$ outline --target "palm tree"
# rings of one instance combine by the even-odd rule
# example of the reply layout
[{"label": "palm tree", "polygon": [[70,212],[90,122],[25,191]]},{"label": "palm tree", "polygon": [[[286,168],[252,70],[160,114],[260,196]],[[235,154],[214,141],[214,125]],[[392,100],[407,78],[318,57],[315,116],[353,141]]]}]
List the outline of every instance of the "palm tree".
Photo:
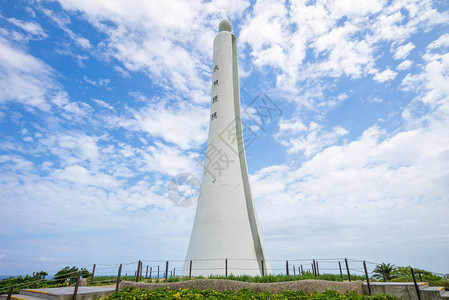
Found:
[{"label": "palm tree", "polygon": [[381,264],[376,266],[374,270],[373,271],[374,275],[377,279],[381,279],[384,281],[390,280],[395,277],[394,274],[394,265],[389,263],[386,264],[384,263]]}]

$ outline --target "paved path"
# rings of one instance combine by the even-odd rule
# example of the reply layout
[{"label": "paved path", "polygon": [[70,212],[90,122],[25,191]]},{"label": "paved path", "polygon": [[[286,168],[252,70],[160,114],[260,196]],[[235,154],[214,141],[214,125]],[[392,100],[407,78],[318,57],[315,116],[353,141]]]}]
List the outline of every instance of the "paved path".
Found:
[{"label": "paved path", "polygon": [[[11,299],[19,300],[23,299],[30,300],[40,300],[44,299],[55,300],[72,300],[74,292],[74,287],[60,287],[58,288],[32,289],[22,289],[19,294],[12,295]],[[103,298],[110,295],[115,291],[115,287],[107,286],[92,286],[88,287],[79,287],[77,294],[77,300],[86,300],[95,299],[99,297]],[[7,296],[3,295],[0,298],[2,300],[7,298]]]}]

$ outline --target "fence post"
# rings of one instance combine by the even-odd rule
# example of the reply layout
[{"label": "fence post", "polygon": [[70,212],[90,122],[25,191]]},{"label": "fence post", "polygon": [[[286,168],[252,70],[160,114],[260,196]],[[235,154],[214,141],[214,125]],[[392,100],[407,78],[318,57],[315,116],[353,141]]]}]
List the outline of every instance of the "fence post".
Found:
[{"label": "fence post", "polygon": [[167,259],[166,264],[165,279],[166,281],[168,277],[168,270],[169,262]]},{"label": "fence post", "polygon": [[7,298],[7,300],[11,300],[11,298],[13,291],[14,286],[10,286]]},{"label": "fence post", "polygon": [[261,274],[263,278],[264,274],[264,260],[261,260],[261,272],[263,274]]},{"label": "fence post", "polygon": [[116,291],[118,291],[120,282],[121,272],[122,268],[122,264],[121,263],[118,271],[116,286]]},{"label": "fence post", "polygon": [[296,276],[295,266],[293,264],[293,268],[294,276]]},{"label": "fence post", "polygon": [[39,272],[37,272],[35,276],[35,279],[33,285],[33,289],[36,288],[37,280],[38,280]]},{"label": "fence post", "polygon": [[338,262],[339,266],[339,267],[341,278],[343,278],[342,270],[340,261]]},{"label": "fence post", "polygon": [[143,261],[140,261],[140,271],[139,280],[142,280],[143,266]]},{"label": "fence post", "polygon": [[371,289],[369,279],[368,273],[365,260],[364,259],[363,264],[364,270],[367,282],[369,294],[371,297]]},{"label": "fence post", "polygon": [[414,284],[418,298],[418,300],[421,300],[420,291],[419,293],[419,288],[416,281],[413,268],[411,267],[410,266],[411,272],[413,279]]},{"label": "fence post", "polygon": [[300,265],[301,269],[301,274],[304,275],[304,270],[302,264]]},{"label": "fence post", "polygon": [[192,269],[192,260],[190,260],[189,273],[189,277],[191,280],[192,275],[191,277]]},{"label": "fence post", "polygon": [[135,278],[136,282],[138,282],[140,273],[140,259],[138,262],[138,267],[136,273],[136,280]]},{"label": "fence post", "polygon": [[90,281],[91,285],[93,282],[94,276],[96,265],[95,263],[93,266],[93,267],[91,279],[91,283]]},{"label": "fence post", "polygon": [[160,269],[158,264],[158,268],[157,271],[158,269],[157,273],[158,275],[157,274],[157,279],[161,278],[160,277]]},{"label": "fence post", "polygon": [[148,277],[148,270],[149,266],[147,264],[146,269],[146,274],[145,279],[149,278]]},{"label": "fence post", "polygon": [[229,260],[225,259],[225,275],[226,279],[228,275],[228,261]]},{"label": "fence post", "polygon": [[316,261],[316,268],[317,276],[321,275],[319,273],[319,268],[318,261]]},{"label": "fence post", "polygon": [[351,281],[350,272],[347,259],[345,257],[345,263],[347,271],[348,279],[350,281]]},{"label": "fence post", "polygon": [[174,267],[173,272],[173,276],[177,277],[176,276],[176,272]]},{"label": "fence post", "polygon": [[73,297],[73,300],[76,300],[78,289],[80,279],[81,271],[78,271],[75,285]]},{"label": "fence post", "polygon": [[313,272],[316,278],[317,275],[317,272],[315,259],[313,259],[313,271],[315,272]]},{"label": "fence post", "polygon": [[150,279],[152,283],[152,267],[150,267]]},{"label": "fence post", "polygon": [[422,280],[422,276],[420,270],[418,270],[418,274],[420,279],[420,282],[424,281]]},{"label": "fence post", "polygon": [[315,274],[315,270],[314,265],[315,264],[311,263],[311,269],[314,276]]},{"label": "fence post", "polygon": [[286,275],[289,276],[289,271],[288,260],[286,260]]}]

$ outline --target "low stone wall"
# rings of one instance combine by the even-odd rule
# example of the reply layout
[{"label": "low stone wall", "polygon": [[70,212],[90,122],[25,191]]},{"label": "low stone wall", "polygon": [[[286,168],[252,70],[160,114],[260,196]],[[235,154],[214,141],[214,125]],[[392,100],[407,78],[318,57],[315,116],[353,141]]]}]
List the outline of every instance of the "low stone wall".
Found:
[{"label": "low stone wall", "polygon": [[229,280],[219,279],[197,279],[193,280],[167,283],[144,283],[140,282],[122,281],[120,284],[120,288],[130,287],[132,286],[141,289],[155,289],[167,287],[172,290],[181,289],[213,290],[218,292],[229,291],[236,292],[243,288],[247,288],[257,293],[265,291],[275,294],[281,293],[284,291],[297,291],[302,290],[307,293],[314,292],[323,292],[329,289],[342,293],[350,292],[354,291],[358,294],[363,294],[362,287],[362,281],[343,282],[319,280],[305,280],[270,283],[258,283]]}]

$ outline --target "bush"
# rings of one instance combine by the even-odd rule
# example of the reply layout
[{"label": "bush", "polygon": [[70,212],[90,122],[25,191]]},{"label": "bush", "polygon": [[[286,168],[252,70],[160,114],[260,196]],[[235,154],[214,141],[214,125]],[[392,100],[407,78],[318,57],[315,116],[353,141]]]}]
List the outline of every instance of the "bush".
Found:
[{"label": "bush", "polygon": [[[63,283],[68,279],[72,278],[72,282],[75,282],[79,269],[75,267],[75,266],[71,268],[67,265],[66,267],[58,271],[55,275],[53,279],[56,283]],[[91,276],[91,273],[84,268],[80,268],[81,273],[81,277],[84,278]]]},{"label": "bush", "polygon": [[104,299],[137,299],[141,300],[148,299],[286,299],[317,300],[329,300],[333,299],[350,300],[394,300],[398,298],[388,295],[379,295],[371,296],[359,295],[355,292],[351,293],[341,294],[332,290],[328,290],[322,293],[318,293],[316,292],[308,294],[302,291],[285,291],[280,294],[272,294],[268,292],[255,293],[254,291],[247,289],[242,289],[235,293],[230,291],[218,292],[211,290],[194,290],[184,289],[170,290],[166,288],[163,289],[147,290],[130,287],[115,293]]},{"label": "bush", "polygon": [[[18,293],[21,288],[31,288],[33,285],[36,278],[36,272],[31,275],[25,275],[24,277],[20,276],[16,277],[11,277],[0,280],[0,294],[4,293],[8,293],[10,286],[15,286],[14,293]],[[50,281],[46,280],[44,276],[48,276],[48,273],[44,271],[40,271],[37,278],[38,281],[36,287],[42,287],[50,283]]]}]

